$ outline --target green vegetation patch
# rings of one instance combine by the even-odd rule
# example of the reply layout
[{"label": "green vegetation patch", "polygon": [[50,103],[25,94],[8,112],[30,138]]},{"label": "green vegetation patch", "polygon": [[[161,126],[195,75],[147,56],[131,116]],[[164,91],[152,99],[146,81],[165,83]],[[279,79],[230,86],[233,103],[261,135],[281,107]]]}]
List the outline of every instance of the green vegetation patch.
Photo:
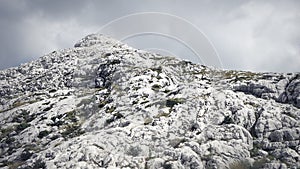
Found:
[{"label": "green vegetation patch", "polygon": [[0,140],[3,140],[1,139],[6,138],[9,134],[15,130],[14,126],[9,126],[11,127],[1,128],[0,131],[1,131]]},{"label": "green vegetation patch", "polygon": [[98,106],[100,108],[106,107],[104,106],[107,105],[109,102],[107,100],[103,100],[102,102],[101,100]]},{"label": "green vegetation patch", "polygon": [[112,106],[113,107],[110,107],[106,109],[106,113],[111,113],[115,111],[116,107]]},{"label": "green vegetation patch", "polygon": [[27,128],[31,126],[29,123],[23,122],[24,123],[20,123],[16,128],[17,132],[20,132]]},{"label": "green vegetation patch", "polygon": [[180,104],[184,103],[185,99],[181,98],[174,98],[172,99],[168,99],[166,102],[166,106],[168,107],[172,107],[178,104]]},{"label": "green vegetation patch", "polygon": [[74,123],[72,124],[66,125],[64,131],[61,133],[64,138],[71,138],[82,135],[83,133],[84,135],[84,131],[81,128],[81,127],[80,123]]},{"label": "green vegetation patch", "polygon": [[177,138],[173,139],[169,141],[169,145],[174,148],[178,148],[180,144],[185,142],[188,141],[184,138]]},{"label": "green vegetation patch", "polygon": [[170,113],[166,113],[164,112],[159,114],[153,117],[157,118],[163,117],[167,117],[171,114]]},{"label": "green vegetation patch", "polygon": [[144,119],[144,125],[147,125],[152,123],[153,119],[149,117],[148,117]]},{"label": "green vegetation patch", "polygon": [[162,67],[160,65],[159,67],[151,68],[149,68],[153,71],[156,71],[158,73],[162,73]]},{"label": "green vegetation patch", "polygon": [[161,86],[159,84],[155,84],[150,88],[155,91],[159,91],[160,88],[161,90]]},{"label": "green vegetation patch", "polygon": [[50,134],[51,132],[46,130],[42,130],[44,131],[41,131],[37,137],[41,139],[46,136]]},{"label": "green vegetation patch", "polygon": [[250,80],[259,75],[259,74],[251,72],[245,71],[240,71],[242,72],[230,70],[228,71],[223,72],[223,77],[226,79],[233,79],[230,81],[235,81],[235,82],[239,81]]},{"label": "green vegetation patch", "polygon": [[76,116],[77,111],[75,110],[71,110],[73,111],[66,112],[66,115],[64,119],[67,120],[71,121],[72,122],[77,122],[78,120]]}]

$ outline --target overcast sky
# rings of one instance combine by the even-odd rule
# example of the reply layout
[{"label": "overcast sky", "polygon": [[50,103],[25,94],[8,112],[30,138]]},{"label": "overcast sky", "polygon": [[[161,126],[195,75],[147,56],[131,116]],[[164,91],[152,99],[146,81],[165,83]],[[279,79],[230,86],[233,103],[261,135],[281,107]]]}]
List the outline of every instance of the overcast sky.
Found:
[{"label": "overcast sky", "polygon": [[[100,28],[111,21],[126,15],[142,12],[162,12],[183,18],[197,27],[214,46],[219,56],[224,68],[229,69],[260,71],[300,72],[300,0],[267,0],[263,1],[227,0],[199,0],[195,1],[179,0],[101,0],[68,0],[47,0],[26,0],[22,1],[0,0],[0,7],[0,69],[11,67],[37,58],[54,50],[72,47],[75,43],[86,35],[100,31]],[[170,54],[181,55],[184,50],[185,58],[192,57],[186,49],[179,51],[175,44],[168,42],[162,37],[155,37],[144,36],[127,41],[136,45],[143,44],[143,46],[134,46],[141,48],[158,48],[153,44],[160,44],[159,49]],[[183,33],[187,38],[186,44],[191,44],[195,39],[188,31]],[[124,29],[130,29],[139,24],[133,21],[124,26]],[[149,22],[155,22],[152,18]]]}]

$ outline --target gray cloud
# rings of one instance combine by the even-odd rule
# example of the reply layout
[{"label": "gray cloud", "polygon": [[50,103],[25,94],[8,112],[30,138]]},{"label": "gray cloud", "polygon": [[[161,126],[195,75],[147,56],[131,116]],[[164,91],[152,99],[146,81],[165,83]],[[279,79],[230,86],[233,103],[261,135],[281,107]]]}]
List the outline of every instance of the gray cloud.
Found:
[{"label": "gray cloud", "polygon": [[[100,27],[112,20],[122,16],[138,12],[161,12],[168,13],[182,17],[188,20],[202,30],[205,34],[214,44],[226,69],[244,69],[256,71],[277,71],[284,72],[299,71],[300,57],[300,32],[299,28],[300,24],[300,1],[294,0],[281,1],[277,0],[273,1],[211,1],[207,0],[197,1],[169,0],[164,1],[154,0],[147,0],[143,1],[135,0],[130,0],[119,1],[115,0],[107,1],[96,1],[92,0],[84,1],[77,0],[71,1],[64,0],[58,1],[35,0],[29,1],[18,1],[2,0],[0,3],[0,25],[1,29],[0,34],[0,69],[16,66],[23,62],[27,62],[54,50],[63,48],[72,47],[74,43],[86,35],[92,33],[99,31]],[[170,44],[165,46],[161,43],[161,48],[180,55],[181,52],[177,50],[170,51]],[[131,43],[138,44],[146,39],[138,38]],[[128,27],[133,26],[138,23],[128,23]],[[187,32],[187,36],[191,36]],[[150,43],[147,47],[151,47]]]}]

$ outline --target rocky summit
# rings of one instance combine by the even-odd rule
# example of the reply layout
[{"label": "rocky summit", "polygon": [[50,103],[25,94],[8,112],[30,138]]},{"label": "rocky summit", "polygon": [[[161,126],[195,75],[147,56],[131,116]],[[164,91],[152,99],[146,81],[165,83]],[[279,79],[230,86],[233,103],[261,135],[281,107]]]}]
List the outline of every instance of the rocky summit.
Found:
[{"label": "rocky summit", "polygon": [[91,34],[75,44],[74,48],[55,51],[44,56],[35,61],[13,68],[0,71],[0,167],[5,169],[46,168],[80,168],[84,169],[99,168],[143,168],[152,169],[163,168],[167,169],[186,168],[200,169],[221,168],[235,169],[256,168],[284,169],[289,168],[300,168],[300,73],[256,73],[244,71],[220,70],[168,56],[164,56],[132,48],[111,38],[98,34]]}]

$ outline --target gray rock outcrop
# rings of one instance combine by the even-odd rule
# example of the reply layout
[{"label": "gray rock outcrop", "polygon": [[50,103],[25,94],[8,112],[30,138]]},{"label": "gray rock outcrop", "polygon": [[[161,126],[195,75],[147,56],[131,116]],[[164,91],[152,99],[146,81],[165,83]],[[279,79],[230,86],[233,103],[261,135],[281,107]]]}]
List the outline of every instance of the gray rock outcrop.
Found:
[{"label": "gray rock outcrop", "polygon": [[56,51],[42,57],[37,60],[18,67],[0,71],[0,168],[7,168],[198,168],[275,168],[300,168],[300,102],[299,98],[300,88],[300,73],[254,73],[250,72],[218,70],[186,61],[134,49],[122,43],[102,35],[92,34],[75,44],[75,48]]}]

